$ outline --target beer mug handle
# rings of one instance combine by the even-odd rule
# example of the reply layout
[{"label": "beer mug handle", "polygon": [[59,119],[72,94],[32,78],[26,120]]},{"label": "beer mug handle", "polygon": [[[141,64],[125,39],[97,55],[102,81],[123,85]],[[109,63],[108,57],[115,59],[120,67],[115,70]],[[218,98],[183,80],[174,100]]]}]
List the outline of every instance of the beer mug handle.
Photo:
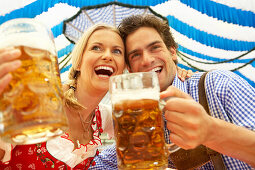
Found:
[{"label": "beer mug handle", "polygon": [[[169,144],[166,145],[168,149],[168,151],[170,154],[175,152],[179,150],[181,147],[180,147],[173,143]],[[166,104],[165,100],[161,99],[159,101],[159,106],[162,111],[163,109],[164,108]]]},{"label": "beer mug handle", "polygon": [[173,143],[169,144],[167,144],[168,151],[170,154],[175,152],[179,150],[181,147],[180,147]]}]

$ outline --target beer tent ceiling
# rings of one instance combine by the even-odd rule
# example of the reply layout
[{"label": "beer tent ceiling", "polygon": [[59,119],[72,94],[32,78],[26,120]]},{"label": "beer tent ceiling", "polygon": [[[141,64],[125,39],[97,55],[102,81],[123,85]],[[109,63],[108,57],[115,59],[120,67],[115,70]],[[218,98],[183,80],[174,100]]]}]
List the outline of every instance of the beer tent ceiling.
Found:
[{"label": "beer tent ceiling", "polygon": [[[186,69],[198,70],[205,71],[213,69],[220,69],[231,70],[245,79],[255,88],[255,49],[255,0],[244,0],[240,1],[236,0],[163,0],[144,1],[138,0],[120,0],[116,2],[138,6],[148,6],[158,14],[167,18],[173,35],[179,46],[178,50],[180,51],[179,60],[179,66]],[[113,2],[108,0],[49,0],[10,0],[8,1],[0,1],[0,24],[11,19],[24,17],[35,18],[51,28],[54,36],[60,64],[62,81],[65,81],[67,77],[67,72],[70,67],[70,62],[65,63],[64,59],[74,46],[63,34],[63,21],[75,15],[81,9],[87,6],[93,6]],[[106,13],[100,13],[100,15],[109,15]]]}]

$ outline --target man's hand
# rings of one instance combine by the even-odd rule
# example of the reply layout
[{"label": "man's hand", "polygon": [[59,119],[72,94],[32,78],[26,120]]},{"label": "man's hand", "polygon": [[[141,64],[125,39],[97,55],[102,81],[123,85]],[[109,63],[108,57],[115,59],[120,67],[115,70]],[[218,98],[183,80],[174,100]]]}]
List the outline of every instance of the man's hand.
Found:
[{"label": "man's hand", "polygon": [[203,106],[194,100],[187,94],[172,86],[171,86],[165,91],[161,92],[160,98],[166,100],[166,104],[164,108],[165,113],[165,117],[167,121],[167,128],[171,131],[170,136],[170,140],[177,145],[185,149],[191,149],[205,142],[209,136],[209,129],[211,120],[211,116],[208,115],[204,109]]}]

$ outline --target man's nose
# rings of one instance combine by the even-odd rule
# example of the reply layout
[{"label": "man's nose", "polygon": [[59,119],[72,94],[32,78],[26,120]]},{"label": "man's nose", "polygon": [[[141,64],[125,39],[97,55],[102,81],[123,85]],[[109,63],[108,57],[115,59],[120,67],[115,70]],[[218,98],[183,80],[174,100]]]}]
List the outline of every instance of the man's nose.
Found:
[{"label": "man's nose", "polygon": [[152,55],[147,52],[144,52],[143,54],[142,65],[147,66],[151,65],[154,61],[155,59]]}]

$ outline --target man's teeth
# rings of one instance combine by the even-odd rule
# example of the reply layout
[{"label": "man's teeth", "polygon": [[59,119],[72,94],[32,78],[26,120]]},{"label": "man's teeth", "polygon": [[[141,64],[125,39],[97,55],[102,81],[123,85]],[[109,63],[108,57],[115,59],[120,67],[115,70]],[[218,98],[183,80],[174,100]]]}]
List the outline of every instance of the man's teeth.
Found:
[{"label": "man's teeth", "polygon": [[108,71],[113,72],[113,69],[110,67],[104,66],[100,66],[95,68],[96,72],[98,70],[110,70]]},{"label": "man's teeth", "polygon": [[151,70],[153,72],[159,72],[161,69],[161,67],[157,67]]}]

